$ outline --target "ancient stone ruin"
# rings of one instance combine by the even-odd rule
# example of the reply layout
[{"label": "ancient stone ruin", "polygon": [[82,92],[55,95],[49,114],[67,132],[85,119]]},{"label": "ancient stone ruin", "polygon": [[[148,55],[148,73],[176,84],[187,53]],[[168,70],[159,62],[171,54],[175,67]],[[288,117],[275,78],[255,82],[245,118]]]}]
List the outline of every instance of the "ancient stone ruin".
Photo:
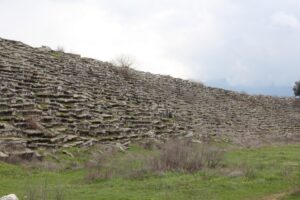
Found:
[{"label": "ancient stone ruin", "polygon": [[[30,150],[41,148],[53,148],[79,146],[88,146],[98,142],[119,142],[123,143],[148,137],[160,138],[189,135],[200,140],[210,140],[229,141],[240,144],[247,144],[253,142],[272,142],[281,140],[294,141],[300,141],[300,107],[296,105],[293,98],[278,98],[267,96],[251,96],[230,91],[207,87],[202,84],[175,78],[136,71],[128,68],[118,68],[109,63],[82,57],[78,55],[54,51],[46,47],[34,48],[20,42],[0,39],[0,146],[24,146],[29,153],[24,156],[33,154]],[[1,152],[3,157],[8,153]]]}]

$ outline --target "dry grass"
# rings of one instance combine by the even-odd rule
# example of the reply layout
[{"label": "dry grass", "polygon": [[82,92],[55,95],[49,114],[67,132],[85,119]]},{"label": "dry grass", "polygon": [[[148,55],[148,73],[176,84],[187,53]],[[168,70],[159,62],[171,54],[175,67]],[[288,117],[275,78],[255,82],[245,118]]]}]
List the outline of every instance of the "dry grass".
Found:
[{"label": "dry grass", "polygon": [[65,194],[65,189],[63,186],[57,185],[53,187],[53,186],[50,187],[47,182],[48,181],[43,181],[43,182],[39,184],[35,184],[29,183],[28,184],[24,198],[26,200],[62,200],[66,199]]},{"label": "dry grass", "polygon": [[194,172],[203,168],[204,167],[203,156],[203,149],[201,149],[190,141],[184,140],[174,139],[176,140],[171,140],[167,142],[163,145],[159,156],[154,159],[151,164],[156,171],[176,171],[180,172],[181,171]]},{"label": "dry grass", "polygon": [[113,171],[110,167],[111,163],[110,164],[110,159],[116,155],[117,151],[115,148],[104,149],[104,150],[100,148],[100,149],[91,155],[91,159],[85,164],[85,167],[87,170],[88,171],[86,176],[85,177],[85,178],[88,182],[93,181],[99,179],[107,179],[113,176]]},{"label": "dry grass", "polygon": [[[223,158],[223,153],[220,149],[210,146],[205,146],[194,143],[190,140],[186,140],[174,139],[160,145],[155,144],[156,148],[155,150],[138,152],[127,152],[121,156],[114,150],[110,150],[105,152],[101,151],[93,155],[90,160],[85,166],[88,172],[85,178],[88,182],[100,179],[109,179],[113,177],[119,177],[129,179],[142,179],[147,177],[150,175],[160,175],[170,171],[177,172],[194,173],[203,169],[211,168],[215,168],[219,166]],[[152,147],[151,145],[147,144],[146,148]]]},{"label": "dry grass", "polygon": [[201,145],[194,143],[190,140],[186,140],[174,139],[175,140],[170,140],[163,145],[161,149],[160,154],[152,162],[153,168],[157,171],[169,171],[184,172],[193,173],[200,170],[204,168],[216,168],[220,163],[223,157],[223,153],[220,149],[213,147],[209,146]]},{"label": "dry grass", "polygon": [[136,80],[136,79],[135,75],[131,72],[129,67],[123,66],[119,67],[114,67],[113,70],[114,70],[116,74],[118,74],[123,77],[126,81],[131,81]]}]

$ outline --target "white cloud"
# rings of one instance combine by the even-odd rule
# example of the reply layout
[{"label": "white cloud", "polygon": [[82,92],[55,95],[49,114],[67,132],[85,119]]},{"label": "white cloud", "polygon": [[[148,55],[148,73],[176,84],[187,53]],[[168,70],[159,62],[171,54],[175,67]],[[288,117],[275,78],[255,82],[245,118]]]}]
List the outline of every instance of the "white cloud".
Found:
[{"label": "white cloud", "polygon": [[86,56],[108,61],[120,53],[134,55],[139,64],[138,69],[157,73],[168,74],[178,77],[202,80],[227,79],[233,84],[252,85],[266,85],[274,83],[287,85],[292,83],[299,78],[300,70],[299,64],[300,40],[299,36],[300,28],[300,4],[298,0],[253,0],[249,1],[233,0],[155,0],[151,1],[141,0],[26,0],[0,0],[0,37],[19,40],[35,46],[46,45],[55,48],[61,44],[68,51],[76,52]]},{"label": "white cloud", "polygon": [[298,28],[296,29],[300,28],[300,23],[299,19],[295,16],[291,14],[288,14],[284,12],[279,12],[275,14],[272,17],[273,22],[276,24],[281,25],[288,26],[292,28]]}]

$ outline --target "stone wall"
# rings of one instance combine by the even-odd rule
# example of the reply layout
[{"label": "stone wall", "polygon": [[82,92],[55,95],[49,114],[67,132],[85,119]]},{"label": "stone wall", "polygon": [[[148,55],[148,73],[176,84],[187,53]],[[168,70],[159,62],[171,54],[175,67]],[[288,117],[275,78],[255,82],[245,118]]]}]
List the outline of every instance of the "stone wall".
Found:
[{"label": "stone wall", "polygon": [[230,91],[207,87],[201,84],[175,78],[136,71],[131,69],[114,67],[109,63],[81,57],[77,55],[54,51],[47,48],[33,48],[20,42],[0,39],[0,140],[21,143],[28,148],[83,146],[90,145],[96,142],[122,141],[135,140],[145,137],[166,137],[191,134],[201,140],[212,139],[230,141],[244,144],[254,141],[268,141],[280,139],[287,139],[295,141],[300,140],[300,109],[292,98],[278,98],[266,96],[251,96]]}]

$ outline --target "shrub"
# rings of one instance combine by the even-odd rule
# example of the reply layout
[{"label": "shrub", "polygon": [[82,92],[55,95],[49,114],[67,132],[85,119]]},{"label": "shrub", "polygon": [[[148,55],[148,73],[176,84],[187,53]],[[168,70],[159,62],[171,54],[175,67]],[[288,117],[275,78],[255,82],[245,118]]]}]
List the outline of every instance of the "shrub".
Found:
[{"label": "shrub", "polygon": [[[149,151],[135,152],[127,152],[120,157],[117,154],[115,150],[113,151],[102,152],[100,151],[92,156],[90,161],[85,165],[88,172],[85,178],[88,182],[100,179],[108,179],[114,176],[129,179],[142,179],[150,175],[160,175],[168,171],[177,172],[194,173],[205,168],[215,168],[220,165],[223,158],[223,151],[214,147],[194,143],[190,140],[172,139],[158,146],[150,152]],[[146,148],[148,148],[147,144]]]},{"label": "shrub", "polygon": [[117,68],[112,68],[117,74],[121,75],[124,79],[128,81],[133,80],[135,80],[135,76],[134,75],[130,70],[134,64],[135,63],[134,59],[130,56],[126,55],[120,55],[111,61],[112,65],[116,67]]},{"label": "shrub", "polygon": [[190,140],[186,140],[174,139],[175,140],[170,140],[162,147],[160,155],[156,158],[152,164],[155,170],[167,171],[186,172],[192,173],[200,170],[204,168],[213,168],[217,167],[220,163],[223,157],[223,152],[216,148],[204,145],[201,145],[194,143]]},{"label": "shrub", "polygon": [[85,167],[87,170],[88,171],[86,176],[85,177],[86,181],[90,182],[99,179],[106,179],[111,178],[113,174],[113,169],[109,166],[111,165],[110,160],[110,158],[114,157],[116,155],[117,151],[115,148],[110,148],[103,151],[102,149],[97,151],[96,152],[92,154],[91,158],[85,165]]},{"label": "shrub", "polygon": [[295,84],[293,88],[293,89],[295,96],[300,96],[300,81],[296,81],[298,82],[295,82]]},{"label": "shrub", "polygon": [[126,55],[120,55],[118,56],[114,59],[111,61],[113,65],[117,66],[118,67],[125,68],[129,68],[133,66],[135,62],[133,57]]},{"label": "shrub", "polygon": [[135,79],[134,75],[130,72],[130,68],[126,67],[119,67],[121,68],[117,68],[117,70],[116,70],[118,74],[120,74],[124,79],[128,81],[131,80],[135,80]]},{"label": "shrub", "polygon": [[160,155],[157,158],[153,163],[156,170],[167,171],[184,171],[193,172],[197,170],[199,170],[203,168],[202,154],[202,150],[195,146],[192,142],[184,140],[174,139],[176,140],[171,140],[169,141],[162,147]]}]

